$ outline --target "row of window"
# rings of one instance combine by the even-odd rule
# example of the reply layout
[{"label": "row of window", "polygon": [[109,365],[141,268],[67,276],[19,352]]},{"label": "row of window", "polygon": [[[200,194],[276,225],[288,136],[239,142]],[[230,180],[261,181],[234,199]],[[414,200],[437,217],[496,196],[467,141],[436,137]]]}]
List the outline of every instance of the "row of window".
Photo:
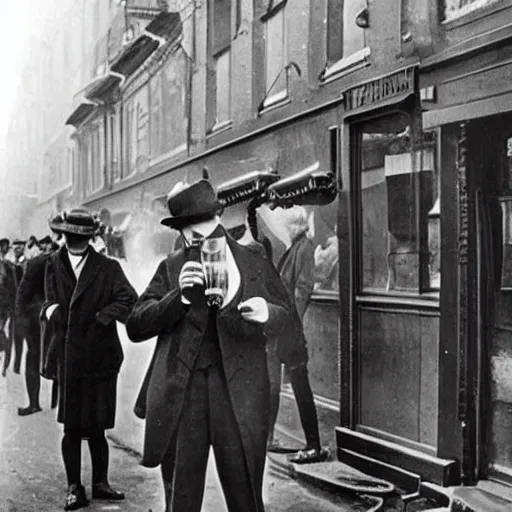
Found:
[{"label": "row of window", "polygon": [[151,163],[163,158],[167,158],[186,149],[188,120],[186,114],[187,100],[187,61],[183,50],[178,50],[156,74],[143,86],[115,107],[113,111],[103,113],[81,130],[79,137],[81,159],[80,164],[82,171],[77,173],[85,177],[82,188],[85,195],[89,195],[120,180],[145,171]]}]

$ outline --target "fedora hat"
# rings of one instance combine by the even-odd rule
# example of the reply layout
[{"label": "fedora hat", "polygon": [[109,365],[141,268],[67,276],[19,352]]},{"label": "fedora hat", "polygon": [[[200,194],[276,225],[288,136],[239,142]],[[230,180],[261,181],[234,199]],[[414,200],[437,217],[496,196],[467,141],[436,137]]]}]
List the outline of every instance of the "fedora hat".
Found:
[{"label": "fedora hat", "polygon": [[189,225],[211,219],[222,212],[222,206],[218,200],[217,195],[213,187],[209,181],[205,179],[201,179],[191,184],[178,183],[167,196],[167,206],[171,215],[161,220],[162,224],[175,229],[179,229]]},{"label": "fedora hat", "polygon": [[66,233],[90,237],[94,236],[100,224],[86,208],[74,208],[74,209],[62,211],[50,220],[49,223],[50,228],[56,233]]}]

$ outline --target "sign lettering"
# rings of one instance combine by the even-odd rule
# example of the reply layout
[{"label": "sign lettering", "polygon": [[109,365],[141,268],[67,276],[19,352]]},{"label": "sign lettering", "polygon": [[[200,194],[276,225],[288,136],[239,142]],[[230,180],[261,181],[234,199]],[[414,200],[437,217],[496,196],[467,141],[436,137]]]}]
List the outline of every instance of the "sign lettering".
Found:
[{"label": "sign lettering", "polygon": [[344,92],[345,104],[345,110],[351,111],[380,102],[407,92],[413,92],[415,81],[414,79],[415,67],[409,67],[390,75],[376,79],[349,89]]}]

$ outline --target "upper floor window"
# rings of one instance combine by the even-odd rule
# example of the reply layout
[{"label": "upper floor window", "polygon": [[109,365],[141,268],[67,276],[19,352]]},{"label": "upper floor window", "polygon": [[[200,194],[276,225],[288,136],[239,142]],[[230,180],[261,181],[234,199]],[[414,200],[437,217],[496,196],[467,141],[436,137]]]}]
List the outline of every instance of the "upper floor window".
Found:
[{"label": "upper floor window", "polygon": [[240,8],[238,0],[215,0],[211,2],[210,15],[210,58],[212,71],[209,82],[209,88],[211,92],[210,100],[212,105],[210,119],[211,130],[214,131],[230,122],[231,116],[231,42],[237,29]]},{"label": "upper floor window", "polygon": [[279,5],[271,7],[269,11],[263,18],[265,25],[265,98],[262,106],[267,107],[287,98],[288,91],[287,76],[285,66],[287,61],[286,50],[286,2],[281,2]]},{"label": "upper floor window", "polygon": [[124,147],[123,160],[123,170],[122,177],[126,177],[135,173],[144,171],[148,168],[149,162],[149,96],[148,87],[144,86],[127,100],[124,105],[123,134]]},{"label": "upper floor window", "polygon": [[443,0],[442,4],[444,8],[443,17],[443,21],[450,21],[461,17],[471,12],[481,8],[486,7],[499,2],[500,0]]},{"label": "upper floor window", "polygon": [[369,50],[366,46],[365,28],[357,21],[363,14],[367,8],[367,0],[328,0],[327,5],[326,19],[327,29],[326,48],[327,66],[323,74],[323,78],[326,78],[341,71],[352,67],[364,60],[369,56]]}]

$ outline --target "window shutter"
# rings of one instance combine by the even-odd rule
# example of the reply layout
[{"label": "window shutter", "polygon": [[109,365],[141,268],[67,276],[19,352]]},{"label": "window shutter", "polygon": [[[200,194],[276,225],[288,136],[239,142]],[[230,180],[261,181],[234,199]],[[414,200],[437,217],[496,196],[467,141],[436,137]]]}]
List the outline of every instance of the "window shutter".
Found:
[{"label": "window shutter", "polygon": [[213,0],[213,33],[212,50],[214,55],[220,52],[229,46],[231,41],[231,4],[232,0]]}]

